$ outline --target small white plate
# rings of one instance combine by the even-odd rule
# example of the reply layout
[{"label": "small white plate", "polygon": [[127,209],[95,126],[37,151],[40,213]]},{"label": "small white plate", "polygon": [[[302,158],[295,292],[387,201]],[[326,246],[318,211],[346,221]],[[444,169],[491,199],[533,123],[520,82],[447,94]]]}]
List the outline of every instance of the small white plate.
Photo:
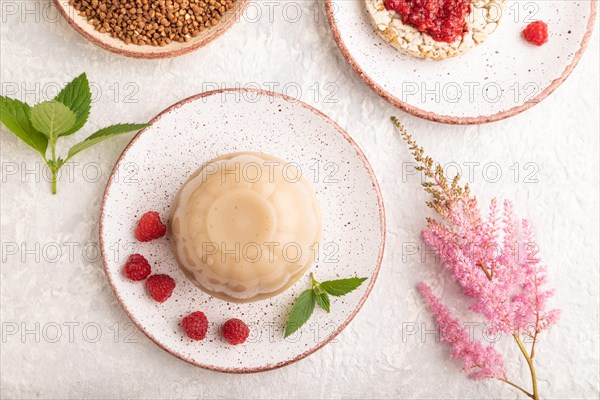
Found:
[{"label": "small white plate", "polygon": [[74,7],[69,4],[69,0],[52,0],[59,12],[66,21],[72,27],[81,35],[94,44],[112,52],[134,58],[153,59],[175,57],[188,53],[206,45],[224,34],[235,22],[239,20],[249,0],[236,0],[232,8],[226,13],[218,24],[204,31],[198,36],[192,39],[188,42],[174,42],[162,47],[159,46],[127,44],[121,40],[113,37],[107,33],[102,33],[96,30],[93,25],[89,24],[85,17],[81,16]]},{"label": "small white plate", "polygon": [[[595,20],[597,1],[552,0],[544,1],[510,1],[495,32],[483,43],[461,56],[443,61],[422,60],[400,53],[379,36],[372,26],[363,0],[325,0],[328,18],[335,38],[344,56],[361,79],[388,102],[414,115],[439,122],[459,124],[477,124],[499,120],[519,113],[538,103],[555,90],[571,73],[587,46]],[[542,19],[549,25],[549,42],[540,47],[529,44],[520,36],[527,23]]]},{"label": "small white plate", "polygon": [[[119,302],[134,323],[150,338],[173,355],[201,367],[226,372],[258,372],[284,366],[309,355],[331,340],[346,326],[362,306],[374,283],[381,263],[385,240],[385,220],[383,203],[378,184],[369,164],[356,144],[337,124],[315,109],[294,99],[270,92],[232,89],[204,93],[179,102],[154,118],[153,125],[138,134],[122,154],[107,185],[100,216],[100,237],[103,262],[108,279]],[[281,294],[266,300],[246,304],[229,303],[206,294],[188,281],[177,265],[166,237],[146,243],[136,242],[133,232],[138,219],[145,211],[156,210],[166,221],[174,195],[190,174],[207,161],[219,155],[241,151],[263,152],[297,164],[303,175],[314,187],[321,207],[323,226],[319,260],[297,283]],[[284,340],[283,328],[294,299],[309,286],[309,271],[322,281],[356,276],[369,278],[362,286],[344,297],[332,298],[331,314],[317,308],[309,322],[296,333]],[[122,265],[131,253],[140,253],[150,261],[154,273],[167,273],[175,279],[177,286],[171,298],[161,305],[146,295],[144,282],[131,282],[122,275]],[[187,338],[180,327],[182,317],[194,311],[204,311],[211,324],[205,341],[193,341]],[[252,329],[246,344],[230,346],[220,336],[220,324],[233,317],[242,318]]]}]

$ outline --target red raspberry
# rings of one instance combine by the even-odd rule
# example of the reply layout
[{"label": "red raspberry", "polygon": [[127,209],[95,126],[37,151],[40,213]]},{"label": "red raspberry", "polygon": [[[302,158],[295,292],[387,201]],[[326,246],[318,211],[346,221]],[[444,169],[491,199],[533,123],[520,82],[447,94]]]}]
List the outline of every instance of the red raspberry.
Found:
[{"label": "red raspberry", "polygon": [[144,279],[150,275],[151,271],[151,267],[146,259],[142,255],[138,254],[132,254],[128,259],[125,264],[123,270],[126,277],[131,280],[136,281],[140,281]]},{"label": "red raspberry", "polygon": [[161,222],[159,214],[155,211],[149,211],[143,215],[139,221],[135,230],[135,235],[138,240],[142,242],[147,242],[161,237],[165,234],[166,230],[166,226]]},{"label": "red raspberry", "polygon": [[148,278],[146,282],[146,286],[151,297],[158,302],[162,303],[168,299],[171,295],[176,285],[175,281],[169,276],[165,274],[160,274],[156,275],[153,275]]},{"label": "red raspberry", "polygon": [[548,27],[546,23],[542,21],[536,21],[529,24],[522,32],[523,37],[529,42],[535,45],[540,46],[548,41]]},{"label": "red raspberry", "polygon": [[249,328],[242,320],[235,318],[227,320],[222,327],[222,334],[225,339],[231,344],[235,345],[239,344],[244,343],[249,335]]},{"label": "red raspberry", "polygon": [[197,311],[190,314],[183,318],[182,323],[183,328],[188,337],[194,340],[201,340],[205,338],[207,332],[208,326],[208,321],[204,313]]}]

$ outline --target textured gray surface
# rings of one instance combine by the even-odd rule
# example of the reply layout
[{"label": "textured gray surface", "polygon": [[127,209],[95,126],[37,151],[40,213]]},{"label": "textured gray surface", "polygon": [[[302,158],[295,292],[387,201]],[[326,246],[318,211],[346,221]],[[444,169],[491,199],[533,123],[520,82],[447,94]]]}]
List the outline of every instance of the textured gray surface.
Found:
[{"label": "textured gray surface", "polygon": [[[67,25],[48,2],[1,1],[1,71],[2,93],[32,102],[55,95],[56,88],[84,70],[88,73],[96,94],[90,122],[82,136],[103,125],[123,121],[148,119],[175,101],[207,89],[248,84],[286,91],[323,111],[345,128],[364,150],[380,181],[387,209],[388,243],[378,283],[358,316],[336,340],[309,358],[280,370],[247,376],[234,376],[200,370],[170,356],[130,326],[108,286],[97,255],[97,217],[101,196],[110,170],[129,138],[116,139],[82,154],[59,184],[59,194],[51,197],[44,173],[34,152],[3,131],[1,137],[2,182],[1,355],[1,394],[3,398],[149,398],[194,397],[310,398],[327,397],[374,398],[517,398],[518,394],[499,382],[470,382],[447,357],[448,349],[434,342],[433,335],[407,335],[413,323],[431,330],[431,323],[413,289],[422,278],[434,283],[454,307],[456,290],[430,256],[422,263],[420,255],[410,255],[413,243],[420,244],[419,231],[428,212],[418,176],[402,174],[411,157],[389,122],[389,115],[398,115],[423,146],[440,161],[458,163],[467,176],[472,164],[475,190],[484,204],[493,196],[514,199],[518,212],[531,218],[557,294],[553,303],[564,310],[560,323],[540,338],[537,356],[541,392],[545,398],[599,398],[598,189],[598,31],[573,75],[543,103],[511,119],[484,126],[456,127],[422,121],[395,109],[373,94],[350,70],[331,37],[321,6],[313,1],[293,3],[299,7],[285,9],[285,3],[256,4],[230,32],[206,48],[180,58],[158,61],[133,60],[113,55],[86,42]],[[507,337],[498,345],[505,353],[511,376],[528,387],[526,367]],[[302,13],[297,23],[287,21],[281,16],[299,9]],[[497,183],[493,177],[498,165],[503,173]],[[534,170],[537,183],[526,178]]]}]

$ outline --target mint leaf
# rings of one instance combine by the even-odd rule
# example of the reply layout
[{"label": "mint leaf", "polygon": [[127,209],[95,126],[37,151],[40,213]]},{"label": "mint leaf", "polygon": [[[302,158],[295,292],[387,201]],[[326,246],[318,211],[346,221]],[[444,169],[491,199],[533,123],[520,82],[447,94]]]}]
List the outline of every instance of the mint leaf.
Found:
[{"label": "mint leaf", "polygon": [[303,292],[300,295],[293,306],[288,319],[285,329],[284,337],[287,337],[299,329],[311,316],[314,310],[316,299],[315,293],[312,289],[308,289]]},{"label": "mint leaf", "polygon": [[338,296],[342,296],[352,291],[361,285],[367,278],[353,278],[321,282],[317,281],[312,273],[310,274],[311,282],[311,288],[301,293],[292,308],[285,328],[284,337],[287,337],[299,329],[309,319],[313,312],[316,304],[328,313],[330,312],[330,300],[329,295]]},{"label": "mint leaf", "polygon": [[328,293],[333,296],[342,296],[354,290],[360,286],[367,278],[350,278],[346,279],[334,280],[327,281],[320,283],[321,288],[324,289]]},{"label": "mint leaf", "polygon": [[76,115],[76,120],[72,128],[65,132],[60,134],[59,136],[69,135],[81,129],[86,122],[90,112],[91,106],[91,92],[86,74],[84,73],[77,77],[63,88],[59,94],[53,99],[68,107]]},{"label": "mint leaf", "polygon": [[0,120],[7,128],[28,145],[40,153],[45,158],[48,141],[46,137],[35,129],[30,123],[28,115],[30,111],[29,105],[18,100],[0,96]]},{"label": "mint leaf", "polygon": [[149,124],[133,124],[129,123],[127,124],[118,124],[109,126],[98,131],[79,143],[70,148],[65,162],[78,153],[106,139],[119,135],[141,130],[151,125]]},{"label": "mint leaf", "polygon": [[33,127],[48,137],[51,143],[55,142],[58,136],[72,128],[76,120],[75,114],[66,106],[58,101],[53,100],[40,103],[31,108],[29,117]]},{"label": "mint leaf", "polygon": [[[108,138],[127,133],[137,131],[150,125],[148,124],[118,124],[101,129],[70,149],[67,158],[63,160],[56,152],[56,145],[59,137],[74,133],[84,126],[89,116],[91,107],[91,92],[86,74],[82,73],[65,86],[53,100],[40,103],[32,107],[23,102],[5,97],[0,95],[0,122],[28,145],[40,153],[52,173],[52,193],[56,194],[58,173],[67,160],[82,151]],[[51,157],[45,158],[49,146]]]},{"label": "mint leaf", "polygon": [[316,303],[324,310],[328,313],[330,312],[330,300],[328,294],[324,292],[317,295],[316,296]]}]

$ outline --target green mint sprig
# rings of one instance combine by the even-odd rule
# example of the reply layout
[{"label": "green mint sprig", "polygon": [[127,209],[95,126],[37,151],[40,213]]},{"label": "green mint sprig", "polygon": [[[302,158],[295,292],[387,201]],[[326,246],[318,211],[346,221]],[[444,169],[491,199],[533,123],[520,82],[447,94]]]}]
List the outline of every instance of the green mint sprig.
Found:
[{"label": "green mint sprig", "polygon": [[[65,159],[56,156],[56,144],[59,137],[70,135],[80,130],[86,124],[91,108],[91,92],[86,74],[83,73],[65,86],[53,100],[42,102],[32,106],[18,100],[0,96],[0,121],[12,132],[24,142],[38,152],[42,157],[52,174],[52,193],[56,194],[57,175],[61,167],[76,154],[106,139],[119,135],[138,131],[151,125],[129,123],[112,125],[98,131],[70,148]],[[47,158],[47,146],[50,145],[51,159]]]},{"label": "green mint sprig", "polygon": [[299,295],[292,308],[285,328],[284,337],[288,337],[295,332],[308,321],[313,312],[316,304],[329,314],[330,311],[330,295],[338,297],[348,294],[360,286],[367,278],[352,278],[319,282],[315,278],[311,272],[311,288],[306,290]]}]

